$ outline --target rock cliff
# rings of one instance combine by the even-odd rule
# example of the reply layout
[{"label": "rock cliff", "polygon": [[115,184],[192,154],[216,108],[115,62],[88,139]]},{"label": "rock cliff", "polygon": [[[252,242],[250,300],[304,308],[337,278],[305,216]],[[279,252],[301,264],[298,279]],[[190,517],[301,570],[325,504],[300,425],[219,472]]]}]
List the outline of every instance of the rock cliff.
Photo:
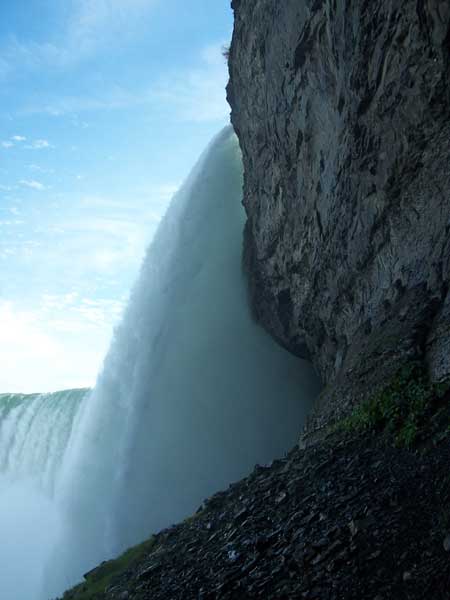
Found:
[{"label": "rock cliff", "polygon": [[450,375],[450,296],[448,292],[450,269],[450,5],[447,0],[379,0],[351,2],[340,0],[233,0],[235,26],[230,52],[228,98],[232,108],[232,122],[240,140],[245,167],[244,204],[248,215],[244,257],[255,316],[284,346],[301,356],[310,356],[326,386],[320,412],[322,420],[343,411],[375,385],[390,376],[404,360],[419,356],[427,361],[432,379],[438,381]]}]

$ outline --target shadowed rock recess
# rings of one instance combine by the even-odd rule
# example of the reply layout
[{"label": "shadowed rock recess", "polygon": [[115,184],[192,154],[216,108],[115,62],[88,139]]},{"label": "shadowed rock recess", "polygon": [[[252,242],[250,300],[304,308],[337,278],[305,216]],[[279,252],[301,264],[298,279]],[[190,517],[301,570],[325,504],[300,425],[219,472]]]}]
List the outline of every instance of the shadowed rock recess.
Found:
[{"label": "shadowed rock recess", "polygon": [[443,0],[378,0],[351,2],[331,0],[234,0],[235,28],[230,53],[230,81],[227,95],[232,108],[232,119],[243,153],[245,176],[244,202],[248,217],[245,239],[245,264],[249,279],[252,305],[257,319],[286,347],[297,354],[311,357],[326,386],[315,422],[316,426],[341,412],[392,373],[409,357],[425,357],[434,380],[442,380],[450,373],[450,297],[448,293],[450,249],[450,98],[449,75],[450,43],[450,4]]},{"label": "shadowed rock recess", "polygon": [[249,477],[207,500],[194,517],[163,531],[121,557],[87,573],[84,582],[64,595],[64,600],[285,599],[326,600],[448,600],[450,596],[450,80],[450,3],[445,0],[233,0],[235,27],[229,54],[230,79],[228,97],[244,160],[244,204],[248,215],[244,244],[244,259],[254,316],[286,349],[312,360],[325,385],[305,435],[305,445],[267,467],[257,467]]}]

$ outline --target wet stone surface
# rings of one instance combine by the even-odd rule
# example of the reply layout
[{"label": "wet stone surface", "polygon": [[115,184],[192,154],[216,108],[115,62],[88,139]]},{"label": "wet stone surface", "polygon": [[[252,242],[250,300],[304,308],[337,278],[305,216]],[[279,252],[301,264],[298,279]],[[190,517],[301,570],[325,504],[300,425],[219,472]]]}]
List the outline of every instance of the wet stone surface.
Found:
[{"label": "wet stone surface", "polygon": [[[193,518],[159,533],[151,550],[110,582],[105,591],[86,597],[139,600],[175,599],[258,598],[322,600],[448,600],[450,596],[450,563],[448,529],[450,525],[450,446],[448,437],[422,454],[386,446],[378,437],[360,436],[355,439],[331,439],[305,451],[295,449],[286,458],[266,467],[258,466],[250,476],[206,501]],[[65,599],[82,597],[68,592]]]}]

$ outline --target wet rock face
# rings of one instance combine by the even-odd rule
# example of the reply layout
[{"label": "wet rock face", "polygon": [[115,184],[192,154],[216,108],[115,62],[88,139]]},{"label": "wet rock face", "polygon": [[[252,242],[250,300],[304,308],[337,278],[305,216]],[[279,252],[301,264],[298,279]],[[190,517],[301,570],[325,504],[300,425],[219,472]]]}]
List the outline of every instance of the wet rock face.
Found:
[{"label": "wet rock face", "polygon": [[233,124],[240,139],[245,169],[244,203],[248,216],[244,252],[255,316],[284,345],[299,355],[310,355],[328,388],[328,395],[353,399],[392,371],[406,357],[426,354],[435,380],[450,374],[450,300],[448,293],[450,266],[450,6],[447,0],[367,0],[349,3],[342,0],[234,0],[235,26],[230,53],[230,83],[228,89]]}]

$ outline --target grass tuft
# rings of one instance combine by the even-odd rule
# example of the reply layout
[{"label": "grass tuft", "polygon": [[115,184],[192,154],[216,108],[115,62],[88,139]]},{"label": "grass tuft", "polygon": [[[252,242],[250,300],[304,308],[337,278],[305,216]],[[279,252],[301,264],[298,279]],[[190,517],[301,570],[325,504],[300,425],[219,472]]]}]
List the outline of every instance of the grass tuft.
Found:
[{"label": "grass tuft", "polygon": [[124,574],[154,549],[156,544],[156,538],[154,536],[140,544],[129,549],[116,559],[105,562],[85,575],[85,581],[65,593],[62,600],[103,600],[110,595],[106,592],[114,585],[114,581]]}]

